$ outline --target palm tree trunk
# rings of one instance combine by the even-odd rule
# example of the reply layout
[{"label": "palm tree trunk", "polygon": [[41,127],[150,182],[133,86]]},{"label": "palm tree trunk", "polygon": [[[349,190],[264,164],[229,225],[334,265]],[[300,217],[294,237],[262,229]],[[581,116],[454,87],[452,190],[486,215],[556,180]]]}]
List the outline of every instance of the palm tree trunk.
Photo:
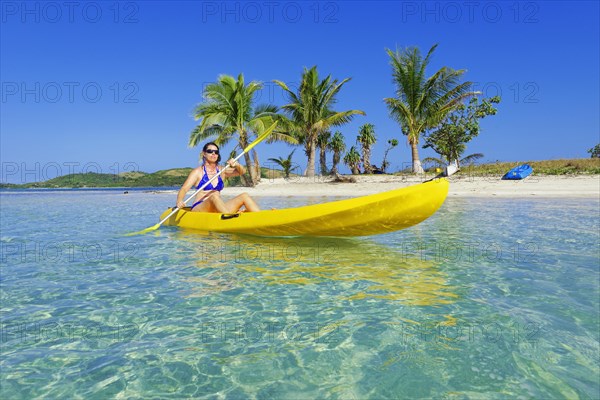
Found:
[{"label": "palm tree trunk", "polygon": [[321,148],[320,146],[320,172],[323,176],[327,175],[326,156],[326,147],[322,146]]},{"label": "palm tree trunk", "polygon": [[308,163],[306,172],[306,176],[312,178],[315,176],[315,140],[311,140],[308,144]]},{"label": "palm tree trunk", "polygon": [[250,174],[249,178],[247,174],[243,174],[242,177],[246,186],[250,187],[254,187],[254,171],[250,157],[249,153],[247,151],[244,155],[244,157],[246,164],[246,169],[249,174]]},{"label": "palm tree trunk", "polygon": [[412,167],[413,173],[421,174],[425,173],[420,160],[418,152],[418,141],[412,140],[410,142],[411,147],[412,159]]},{"label": "palm tree trunk", "polygon": [[253,165],[254,170],[253,185],[251,186],[255,186],[261,179],[261,175],[259,159],[256,150],[252,150],[254,161],[254,167]]},{"label": "palm tree trunk", "polygon": [[390,149],[389,148],[385,151],[381,167],[381,169],[385,174],[387,167],[387,156]]},{"label": "palm tree trunk", "polygon": [[372,170],[370,160],[370,148],[364,146],[363,151],[363,165],[364,173],[367,174],[371,174]]},{"label": "palm tree trunk", "polygon": [[336,151],[334,151],[333,158],[333,164],[332,166],[331,175],[334,175],[338,173],[338,171],[337,166],[340,160],[340,153]]},{"label": "palm tree trunk", "polygon": [[[244,183],[244,185],[249,187],[254,186],[253,182],[254,182],[252,175],[253,170],[252,167],[250,156],[247,151],[244,155],[244,159],[246,163],[246,169],[250,175],[250,178],[245,174],[241,175],[241,178]],[[244,149],[248,146],[248,142],[247,137],[244,132],[240,131],[239,136],[239,142],[240,148]]]}]

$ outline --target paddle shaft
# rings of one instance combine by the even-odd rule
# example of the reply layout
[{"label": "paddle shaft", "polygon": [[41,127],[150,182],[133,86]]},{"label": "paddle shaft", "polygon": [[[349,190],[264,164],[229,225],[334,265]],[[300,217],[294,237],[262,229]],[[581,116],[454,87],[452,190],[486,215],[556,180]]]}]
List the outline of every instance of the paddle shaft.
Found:
[{"label": "paddle shaft", "polygon": [[433,178],[430,179],[423,182],[423,183],[427,182],[432,181],[435,179],[437,179],[445,177],[449,177],[458,171],[460,169],[457,167],[456,162],[452,164],[449,164],[445,167],[443,171]]},{"label": "paddle shaft", "polygon": [[[184,204],[188,204],[186,203],[191,199],[198,193],[203,190],[216,179],[224,172],[226,168],[224,168],[215,175],[207,182],[199,188],[190,196],[185,200],[184,199]],[[162,220],[160,221],[158,225],[161,225],[180,209],[179,207],[175,207],[173,211],[166,217]],[[238,155],[234,160],[234,162],[236,162],[248,151],[244,151]]]}]

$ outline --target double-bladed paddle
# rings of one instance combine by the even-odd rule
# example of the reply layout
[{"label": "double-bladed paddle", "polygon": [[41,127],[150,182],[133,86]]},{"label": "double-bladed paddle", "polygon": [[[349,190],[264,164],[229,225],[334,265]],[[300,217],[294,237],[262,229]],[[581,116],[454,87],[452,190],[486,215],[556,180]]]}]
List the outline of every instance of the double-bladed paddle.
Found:
[{"label": "double-bladed paddle", "polygon": [[[234,160],[234,162],[241,158],[244,154],[248,152],[259,143],[263,141],[266,137],[270,135],[275,128],[278,122],[275,122],[266,130],[261,134],[238,155]],[[150,227],[140,231],[126,234],[126,236],[131,236],[135,235],[144,234],[156,230],[167,220],[181,208],[175,207],[171,213],[158,223]],[[224,172],[225,168],[215,175],[207,182],[199,188],[190,196],[184,201],[184,205],[198,193],[203,190],[211,183],[216,179]]]}]

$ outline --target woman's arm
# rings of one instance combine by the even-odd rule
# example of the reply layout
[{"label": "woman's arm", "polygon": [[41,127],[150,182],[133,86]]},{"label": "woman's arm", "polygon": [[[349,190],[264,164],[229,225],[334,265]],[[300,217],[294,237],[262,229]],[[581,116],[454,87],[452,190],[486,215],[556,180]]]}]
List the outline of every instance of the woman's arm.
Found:
[{"label": "woman's arm", "polygon": [[245,173],[245,169],[240,163],[236,161],[235,163],[233,159],[231,159],[227,162],[226,167],[222,175],[226,178],[243,175]]},{"label": "woman's arm", "polygon": [[180,189],[177,195],[177,207],[181,208],[185,207],[184,199],[186,194],[190,189],[198,180],[198,176],[199,172],[197,168],[191,171],[186,180]]}]

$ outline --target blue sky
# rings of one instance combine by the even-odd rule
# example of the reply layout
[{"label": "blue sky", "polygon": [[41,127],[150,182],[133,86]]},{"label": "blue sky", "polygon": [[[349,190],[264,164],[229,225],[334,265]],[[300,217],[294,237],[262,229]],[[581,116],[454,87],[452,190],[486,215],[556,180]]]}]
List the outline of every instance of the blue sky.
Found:
[{"label": "blue sky", "polygon": [[[304,67],[317,66],[322,77],[329,74],[338,79],[352,77],[339,94],[336,110],[361,109],[368,114],[340,128],[348,146],[353,145],[360,125],[374,123],[378,140],[373,149],[372,163],[380,165],[388,138],[398,138],[401,144],[390,152],[391,171],[409,165],[412,156],[398,125],[389,116],[383,99],[394,95],[387,49],[418,46],[424,54],[435,43],[439,44],[430,66],[429,75],[443,66],[468,70],[464,76],[487,96],[502,95],[498,115],[482,120],[482,133],[469,144],[466,153],[484,152],[484,161],[516,161],[589,157],[587,150],[600,141],[599,112],[599,2],[522,1],[436,2],[407,1],[381,2],[368,1],[186,2],[36,2],[4,1],[0,5],[1,18],[0,59],[1,86],[0,153],[2,167],[0,181],[17,183],[45,179],[70,172],[120,172],[134,169],[151,172],[162,169],[197,166],[199,148],[187,148],[188,137],[195,124],[191,112],[200,101],[203,85],[215,81],[220,74],[244,74],[247,81],[258,80],[266,83],[258,103],[286,104],[282,92],[271,81],[276,79],[297,85]],[[282,143],[257,147],[262,160],[287,155],[292,149]],[[300,149],[293,160],[304,167],[306,161]],[[436,155],[429,149],[421,149],[421,157]]]}]

